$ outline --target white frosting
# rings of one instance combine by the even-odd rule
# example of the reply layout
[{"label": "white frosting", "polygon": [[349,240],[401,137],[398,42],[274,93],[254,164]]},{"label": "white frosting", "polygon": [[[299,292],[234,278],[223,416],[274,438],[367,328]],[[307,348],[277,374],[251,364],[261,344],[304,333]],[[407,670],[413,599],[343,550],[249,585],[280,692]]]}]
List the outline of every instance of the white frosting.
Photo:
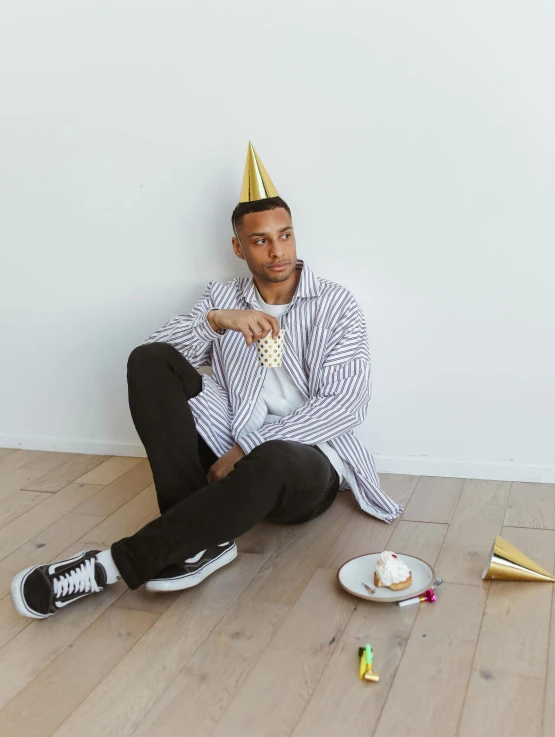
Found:
[{"label": "white frosting", "polygon": [[406,581],[410,575],[410,570],[404,562],[394,553],[390,551],[383,551],[380,555],[376,564],[376,571],[383,584],[386,586]]}]

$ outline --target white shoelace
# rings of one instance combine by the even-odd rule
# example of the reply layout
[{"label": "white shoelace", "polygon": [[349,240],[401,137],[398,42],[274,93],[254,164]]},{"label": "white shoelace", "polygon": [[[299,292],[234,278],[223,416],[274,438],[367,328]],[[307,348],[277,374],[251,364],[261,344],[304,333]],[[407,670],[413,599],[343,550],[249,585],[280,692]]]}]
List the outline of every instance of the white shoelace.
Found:
[{"label": "white shoelace", "polygon": [[98,586],[95,577],[95,558],[86,560],[70,572],[58,577],[53,578],[54,593],[56,597],[64,596],[76,593],[89,593],[102,591],[102,587]]}]

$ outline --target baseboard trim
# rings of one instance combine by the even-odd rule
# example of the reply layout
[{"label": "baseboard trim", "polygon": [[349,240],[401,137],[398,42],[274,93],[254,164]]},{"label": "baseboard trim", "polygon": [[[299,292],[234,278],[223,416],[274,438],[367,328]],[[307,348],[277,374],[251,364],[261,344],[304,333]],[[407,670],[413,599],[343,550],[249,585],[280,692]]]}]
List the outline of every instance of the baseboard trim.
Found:
[{"label": "baseboard trim", "polygon": [[[555,464],[521,464],[510,461],[465,461],[418,456],[395,457],[375,454],[374,458],[378,472],[411,475],[437,476],[486,480],[539,482],[544,483],[555,483]],[[125,444],[112,441],[102,441],[74,438],[57,438],[38,436],[15,437],[0,434],[0,447],[32,450],[140,457],[146,457],[142,444]]]},{"label": "baseboard trim", "polygon": [[112,455],[138,457],[147,457],[142,444],[125,444],[112,441],[100,441],[87,439],[39,436],[14,437],[0,434],[0,447],[30,450],[62,452],[78,453],[96,455]]},{"label": "baseboard trim", "polygon": [[465,461],[434,458],[421,456],[417,457],[397,457],[374,455],[376,466],[379,473],[392,473],[406,475],[436,476],[485,480],[537,482],[542,483],[555,483],[555,464],[521,464],[510,461]]}]

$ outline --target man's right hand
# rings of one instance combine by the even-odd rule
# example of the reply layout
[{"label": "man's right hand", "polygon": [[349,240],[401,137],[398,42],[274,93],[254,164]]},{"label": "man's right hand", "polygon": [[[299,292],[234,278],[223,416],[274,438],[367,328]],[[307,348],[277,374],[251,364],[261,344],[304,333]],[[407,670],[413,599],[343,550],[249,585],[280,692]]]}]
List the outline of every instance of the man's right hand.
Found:
[{"label": "man's right hand", "polygon": [[227,310],[215,309],[208,312],[207,318],[211,326],[215,330],[221,329],[237,331],[242,333],[248,346],[250,346],[257,340],[266,336],[271,330],[273,339],[278,337],[280,330],[279,321],[275,317],[258,310],[243,310],[235,309]]}]

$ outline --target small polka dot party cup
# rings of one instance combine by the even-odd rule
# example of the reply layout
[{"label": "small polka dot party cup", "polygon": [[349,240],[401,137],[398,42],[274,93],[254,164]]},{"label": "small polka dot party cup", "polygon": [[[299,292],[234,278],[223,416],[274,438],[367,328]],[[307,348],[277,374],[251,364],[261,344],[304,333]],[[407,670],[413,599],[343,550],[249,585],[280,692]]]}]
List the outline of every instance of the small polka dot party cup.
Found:
[{"label": "small polka dot party cup", "polygon": [[282,329],[275,341],[272,336],[272,331],[269,332],[267,336],[256,341],[258,359],[261,366],[270,368],[275,367],[280,367],[283,350],[283,343],[285,330]]}]

